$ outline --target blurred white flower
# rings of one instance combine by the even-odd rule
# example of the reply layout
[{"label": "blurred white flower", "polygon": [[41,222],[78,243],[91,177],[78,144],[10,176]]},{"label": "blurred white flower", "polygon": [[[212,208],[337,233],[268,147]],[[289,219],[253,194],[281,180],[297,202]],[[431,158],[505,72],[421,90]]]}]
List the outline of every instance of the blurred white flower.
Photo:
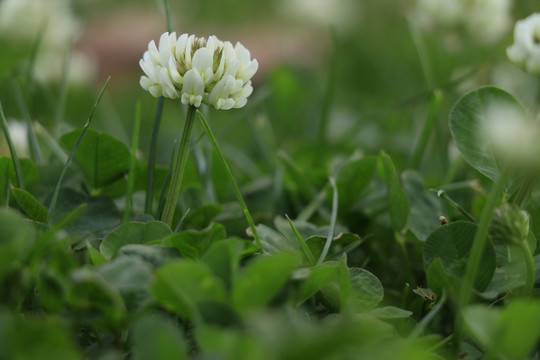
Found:
[{"label": "blurred white flower", "polygon": [[536,123],[532,121],[525,114],[523,109],[512,103],[497,102],[489,104],[482,115],[482,126],[480,130],[486,135],[494,153],[498,158],[513,166],[531,165],[537,163],[538,156],[540,155],[540,147],[537,140],[539,133],[539,129]]},{"label": "blurred white flower", "polygon": [[515,26],[514,33],[514,44],[507,48],[507,55],[510,60],[527,71],[534,74],[540,75],[540,13],[534,13],[525,19],[518,21]]},{"label": "blurred white flower", "polygon": [[29,157],[29,152],[28,137],[27,132],[28,132],[26,123],[24,121],[14,120],[8,120],[8,126],[11,138],[15,147],[16,152],[19,157]]},{"label": "blurred white flower", "polygon": [[412,12],[412,18],[415,23],[422,28],[427,29],[432,29],[436,27],[463,27],[479,42],[487,44],[495,42],[499,39],[510,29],[511,23],[511,12],[512,0],[416,0],[414,8]]},{"label": "blurred white flower", "polygon": [[[40,81],[59,81],[62,75],[66,51],[80,35],[82,26],[71,10],[71,1],[67,0],[2,0],[0,4],[0,37],[13,40],[18,43],[23,42],[30,46],[39,38],[39,46],[34,71],[36,78]],[[82,52],[73,51],[70,61],[70,72],[68,78],[69,83],[79,83],[91,80],[97,72],[95,62]]]},{"label": "blurred white flower", "polygon": [[[72,38],[78,35],[80,28],[80,24],[74,16],[70,7],[70,1],[64,0],[3,0],[0,4],[0,30],[3,36],[8,36],[18,40],[31,41],[35,41],[39,34],[41,38],[41,47],[62,47]],[[39,33],[44,30],[42,34]]]},{"label": "blurred white flower", "polygon": [[278,3],[278,9],[284,14],[295,18],[301,21],[306,21],[326,25],[331,25],[340,27],[358,24],[361,11],[359,1],[355,0],[283,0]]},{"label": "blurred white flower", "polygon": [[259,67],[256,59],[251,60],[250,52],[239,42],[234,46],[228,41],[221,41],[213,35],[206,39],[184,34],[177,38],[175,32],[162,34],[157,47],[154,41],[150,42],[147,50],[140,61],[140,65],[145,74],[140,79],[140,85],[156,97],[162,96],[173,99],[180,99],[182,103],[198,107],[203,103],[211,105],[218,109],[242,108],[253,90],[250,80]]}]

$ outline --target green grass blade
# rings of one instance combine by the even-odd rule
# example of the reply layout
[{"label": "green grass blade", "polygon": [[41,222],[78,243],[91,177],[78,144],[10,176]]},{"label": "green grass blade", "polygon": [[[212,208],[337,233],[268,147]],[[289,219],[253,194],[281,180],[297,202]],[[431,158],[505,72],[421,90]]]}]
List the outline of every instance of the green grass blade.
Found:
[{"label": "green grass blade", "polygon": [[332,206],[331,220],[327,239],[324,246],[323,250],[317,264],[318,265],[322,264],[327,255],[332,241],[334,237],[334,234],[337,217],[338,205],[338,192],[336,183],[334,178],[332,176],[330,179],[330,183],[333,189]]},{"label": "green grass blade", "polygon": [[19,108],[27,125],[27,132],[28,140],[30,151],[31,156],[37,165],[42,165],[42,153],[35,132],[28,106],[25,102],[21,87],[18,82],[14,80],[13,83],[14,91],[14,95]]},{"label": "green grass blade", "polygon": [[315,265],[316,261],[314,256],[310,249],[305,241],[299,233],[296,228],[287,214],[285,215],[293,231],[299,242],[304,253],[312,265]]},{"label": "green grass blade", "polygon": [[175,233],[179,231],[184,222],[185,218],[186,218],[190,211],[190,208],[188,208],[184,214],[182,216],[174,230]]},{"label": "green grass blade", "polygon": [[10,152],[15,171],[16,175],[17,183],[17,187],[24,189],[24,182],[20,165],[16,151],[15,147],[12,140],[7,122],[3,109],[2,103],[0,101],[0,110],[1,124]]},{"label": "green grass blade", "polygon": [[140,111],[141,107],[140,102],[136,104],[134,121],[134,125],[131,144],[131,151],[130,166],[128,176],[128,186],[126,195],[126,199],[124,217],[124,223],[128,222],[131,216],[131,212],[132,196],[134,190],[135,182],[135,172],[137,161],[136,157],[136,153],[138,148],[139,140],[140,126],[141,118]]},{"label": "green grass blade", "polygon": [[256,227],[254,223],[251,215],[244,201],[237,184],[234,178],[226,160],[207,122],[201,112],[197,111],[198,118],[199,118],[206,134],[223,164],[227,175],[233,187],[236,197],[242,208],[245,217],[249,225],[258,247],[262,249],[262,244],[257,232]]},{"label": "green grass blade", "polygon": [[62,182],[68,167],[76,151],[88,129],[95,113],[97,107],[100,101],[109,82],[110,77],[108,77],[97,98],[92,108],[85,125],[78,139],[65,164],[55,188],[48,211],[48,216],[45,223],[50,223],[53,216],[56,204],[61,186]]}]

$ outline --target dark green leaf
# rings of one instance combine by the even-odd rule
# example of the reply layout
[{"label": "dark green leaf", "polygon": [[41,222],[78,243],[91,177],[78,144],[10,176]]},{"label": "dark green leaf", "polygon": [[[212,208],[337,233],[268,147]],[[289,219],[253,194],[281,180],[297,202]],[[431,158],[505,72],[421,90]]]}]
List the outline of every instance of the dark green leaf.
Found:
[{"label": "dark green leaf", "polygon": [[[377,163],[377,158],[372,156],[359,158],[353,161],[347,162],[339,172],[336,183],[338,190],[338,202],[340,211],[344,211],[350,208],[353,203],[357,200],[373,177]],[[332,196],[328,196],[329,200]]]},{"label": "dark green leaf", "polygon": [[[113,182],[123,176],[128,171],[130,162],[130,152],[125,144],[113,137],[105,133],[96,131],[89,128],[78,148],[75,154],[75,159],[81,167],[91,187],[95,189],[100,188]],[[77,129],[62,136],[60,140],[61,144],[70,152],[73,148],[83,129]]]},{"label": "dark green leaf", "polygon": [[403,189],[410,200],[410,210],[408,222],[408,227],[415,236],[420,240],[425,241],[432,232],[440,226],[439,216],[447,214],[441,207],[436,195],[425,188],[422,179],[418,173],[411,171],[404,171],[402,175],[403,185]]},{"label": "dark green leaf", "polygon": [[133,326],[131,334],[132,352],[132,360],[145,360],[149,359],[158,360],[179,359],[177,360],[187,359],[186,350],[186,346],[181,331],[176,323],[166,316],[158,314],[147,315],[137,320]]},{"label": "dark green leaf", "polygon": [[182,231],[171,235],[159,242],[166,246],[171,246],[177,248],[178,250],[183,256],[191,258],[198,258],[200,255],[205,253],[212,243],[226,238],[226,232],[223,225],[216,223],[212,223],[208,227],[201,231],[191,230]]},{"label": "dark green leaf", "polygon": [[137,222],[131,222],[124,224],[107,234],[100,246],[100,253],[107,259],[112,259],[120,248],[125,245],[132,244],[142,244],[147,243],[153,240],[158,240],[170,235],[171,231],[169,227],[165,223],[157,221],[145,223]]},{"label": "dark green leaf", "polygon": [[36,198],[31,194],[27,191],[22,189],[16,188],[11,188],[11,195],[16,202],[20,209],[32,220],[40,222],[45,222],[47,217],[48,212],[46,208],[38,202]]},{"label": "dark green leaf", "polygon": [[470,165],[483,174],[494,181],[498,178],[500,171],[497,160],[492,151],[491,146],[486,133],[484,121],[490,121],[483,117],[487,107],[494,103],[508,104],[514,107],[519,111],[523,111],[520,105],[514,97],[503,90],[495,87],[488,86],[479,88],[464,95],[454,106],[450,114],[450,130],[458,148],[464,158]]},{"label": "dark green leaf", "polygon": [[258,258],[246,266],[237,278],[232,295],[232,301],[235,308],[239,310],[246,310],[265,305],[273,299],[289,279],[293,270],[300,262],[300,255],[296,253],[286,252],[282,252],[271,255]]},{"label": "dark green leaf", "polygon": [[[424,245],[423,254],[424,268],[427,269],[434,260],[439,258],[446,272],[460,279],[464,275],[469,254],[473,241],[477,227],[475,224],[463,221],[456,221],[447,225],[441,226],[429,236]],[[476,289],[481,290],[485,289],[491,280],[495,271],[496,263],[495,253],[492,244],[488,242],[481,259],[474,283]]]},{"label": "dark green leaf", "polygon": [[157,301],[166,308],[187,319],[196,319],[198,314],[197,303],[205,301],[225,302],[226,297],[224,285],[218,278],[214,277],[209,267],[205,263],[182,260],[176,260],[167,263],[157,270],[155,274],[155,280],[152,286],[152,293]]}]

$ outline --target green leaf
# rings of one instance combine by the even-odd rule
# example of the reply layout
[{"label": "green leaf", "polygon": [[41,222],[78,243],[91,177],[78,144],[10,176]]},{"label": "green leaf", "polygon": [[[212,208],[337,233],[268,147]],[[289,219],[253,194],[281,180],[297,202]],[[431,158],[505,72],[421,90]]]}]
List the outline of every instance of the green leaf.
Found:
[{"label": "green leaf", "polygon": [[83,358],[69,333],[68,326],[58,319],[51,317],[34,317],[29,314],[25,315],[24,320],[14,314],[11,314],[4,310],[0,311],[0,341],[2,353],[2,358],[9,359],[33,359],[37,360],[60,359],[79,359]]},{"label": "green leaf", "polygon": [[[24,158],[20,158],[19,161],[25,185],[27,185],[38,180],[39,178],[39,171],[36,165],[30,159]],[[13,163],[10,159],[10,180],[12,184],[16,184],[16,178],[15,171],[13,167]]]},{"label": "green leaf", "polygon": [[399,179],[393,163],[390,157],[386,153],[381,152],[378,159],[378,170],[381,177],[385,183],[387,188],[387,197],[388,207],[392,224],[395,231],[400,231],[405,228],[409,215],[409,202],[399,182]]},{"label": "green leaf", "polygon": [[187,359],[186,346],[181,331],[176,323],[166,316],[158,314],[147,315],[137,320],[132,328],[130,340],[132,347],[132,354],[131,358],[134,360],[145,360],[149,359],[158,360],[179,359],[177,360]]},{"label": "green leaf", "polygon": [[177,249],[155,244],[129,244],[121,247],[118,251],[117,255],[118,257],[122,256],[137,257],[143,260],[154,268],[158,268],[170,260],[178,258],[179,256]]},{"label": "green leaf", "polygon": [[88,243],[87,248],[88,252],[93,265],[96,266],[103,265],[101,264],[107,263],[107,259],[104,258],[99,251],[90,245]]},{"label": "green leaf", "polygon": [[339,267],[339,273],[338,278],[332,281],[322,288],[323,299],[331,309],[339,310],[345,307],[350,307],[357,311],[364,311],[372,309],[381,301],[384,295],[384,290],[382,285],[378,278],[367,270],[359,268],[350,268],[341,260]]},{"label": "green leaf", "polygon": [[25,190],[17,188],[12,188],[10,193],[15,200],[17,204],[24,213],[32,220],[40,222],[45,222],[48,212],[46,208],[38,202],[36,198],[32,194]]},{"label": "green leaf", "polygon": [[32,247],[35,240],[35,232],[33,227],[29,221],[23,218],[21,214],[12,209],[11,208],[0,208],[0,227],[1,231],[0,242],[0,278],[2,278],[5,272],[9,270],[13,266],[19,266],[24,262],[25,256]]},{"label": "green leaf", "polygon": [[219,278],[230,288],[238,270],[239,262],[242,256],[242,252],[254,245],[250,242],[235,238],[225,239],[214,242],[204,254],[201,259],[204,262],[210,267],[214,275]]},{"label": "green leaf", "polygon": [[[457,221],[440,227],[429,236],[424,245],[423,252],[423,257],[424,269],[428,269],[431,263],[436,259],[440,259],[441,264],[446,272],[460,279],[463,277],[477,227],[475,224],[463,221]],[[495,253],[492,245],[488,242],[485,249],[475,278],[474,285],[477,290],[484,290],[492,279],[496,265]]]},{"label": "green leaf", "polygon": [[494,181],[499,177],[500,170],[484,129],[484,121],[489,121],[489,119],[483,119],[483,114],[490,104],[495,103],[502,103],[511,105],[520,111],[523,111],[522,107],[513,96],[501,89],[489,86],[477,89],[466,94],[455,104],[450,113],[450,130],[458,148],[465,160],[474,168],[489,178]]},{"label": "green leaf", "polygon": [[128,244],[142,244],[147,243],[153,240],[161,239],[171,234],[171,230],[164,222],[155,221],[146,223],[138,222],[130,222],[122,225],[109,233],[103,240],[100,246],[100,252],[105,258],[109,260],[113,258],[121,247]]},{"label": "green leaf", "polygon": [[289,252],[282,252],[272,255],[260,257],[248,264],[238,276],[232,294],[232,301],[235,308],[239,310],[247,310],[265,305],[272,300],[283,287],[289,279],[293,270],[300,262],[300,254]]},{"label": "green leaf", "polygon": [[386,307],[377,308],[370,311],[369,314],[373,315],[378,318],[387,320],[398,319],[402,319],[409,318],[413,313],[410,311],[406,310],[393,306],[384,306]]},{"label": "green leaf", "polygon": [[309,268],[309,277],[304,281],[300,287],[296,301],[296,304],[299,305],[307,300],[314,295],[329,283],[337,278],[339,274],[339,262],[327,262],[320,265]]},{"label": "green leaf", "polygon": [[113,326],[119,325],[123,320],[126,313],[125,305],[119,292],[102,277],[99,273],[88,268],[79,268],[71,274],[72,287],[70,288],[69,299],[72,305],[80,311],[96,314],[98,321],[104,325]]},{"label": "green leaf", "polygon": [[[104,236],[104,232],[108,232],[112,228],[119,224],[121,219],[119,213],[113,200],[109,198],[89,196],[68,188],[64,188],[60,190],[55,213],[53,216],[53,223],[61,221],[68,216],[74,211],[81,211],[77,208],[82,204],[87,204],[84,214],[74,222],[65,228],[68,232],[78,235],[91,233],[95,236]],[[50,201],[49,198],[46,203]]]},{"label": "green leaf", "polygon": [[440,226],[439,217],[447,213],[442,209],[435,193],[427,190],[420,175],[416,172],[412,171],[404,171],[402,175],[403,185],[403,189],[410,201],[410,210],[408,222],[408,227],[415,236],[420,240],[425,241],[430,234]]},{"label": "green leaf", "polygon": [[201,231],[191,230],[182,231],[171,235],[159,242],[166,246],[171,246],[177,248],[181,255],[191,258],[196,259],[201,255],[205,253],[212,243],[226,238],[226,231],[223,225],[216,223],[212,223],[208,227]]},{"label": "green leaf", "polygon": [[[377,163],[377,157],[369,156],[347,162],[338,172],[336,184],[338,189],[338,201],[340,212],[346,211],[360,196],[373,177]],[[331,199],[331,196],[326,197]]]},{"label": "green leaf", "polygon": [[155,280],[151,289],[152,293],[157,301],[166,308],[187,319],[196,320],[198,315],[197,304],[204,301],[225,302],[226,297],[224,285],[218,278],[214,277],[209,267],[205,263],[182,260],[175,260],[167,263],[157,270],[155,274]]},{"label": "green leaf", "polygon": [[[125,174],[129,170],[130,162],[130,153],[126,145],[108,134],[90,129],[88,129],[86,134],[75,153],[75,157],[91,187],[97,189],[114,182]],[[70,152],[73,148],[83,129],[77,129],[62,136],[60,140],[61,144]]]},{"label": "green leaf", "polygon": [[475,340],[485,347],[492,358],[521,359],[529,359],[532,351],[540,338],[540,324],[538,320],[540,317],[540,302],[537,300],[527,300],[519,299],[513,301],[506,307],[502,309],[490,307],[489,308],[484,305],[471,305],[464,310],[464,320],[469,332]]},{"label": "green leaf", "polygon": [[97,268],[97,272],[112,286],[121,293],[128,293],[148,290],[152,279],[152,267],[147,263],[139,258],[128,256],[121,256],[108,263],[102,265]]},{"label": "green leaf", "polygon": [[[525,285],[526,278],[525,275],[526,270],[522,252],[510,262],[501,267],[497,268],[491,281],[485,290],[480,295],[487,299],[494,299],[501,294],[511,290]],[[536,273],[535,280],[537,283],[540,279],[540,254],[533,257],[535,272]]]}]

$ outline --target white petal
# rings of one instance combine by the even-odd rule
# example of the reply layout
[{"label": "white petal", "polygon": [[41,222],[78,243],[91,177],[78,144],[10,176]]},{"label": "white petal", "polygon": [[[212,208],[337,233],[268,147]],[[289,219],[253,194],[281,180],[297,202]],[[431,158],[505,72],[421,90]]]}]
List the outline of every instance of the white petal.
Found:
[{"label": "white petal", "polygon": [[197,107],[200,106],[202,99],[204,95],[204,85],[203,80],[196,68],[187,71],[183,78],[182,97],[182,102],[185,104],[193,105]]}]

